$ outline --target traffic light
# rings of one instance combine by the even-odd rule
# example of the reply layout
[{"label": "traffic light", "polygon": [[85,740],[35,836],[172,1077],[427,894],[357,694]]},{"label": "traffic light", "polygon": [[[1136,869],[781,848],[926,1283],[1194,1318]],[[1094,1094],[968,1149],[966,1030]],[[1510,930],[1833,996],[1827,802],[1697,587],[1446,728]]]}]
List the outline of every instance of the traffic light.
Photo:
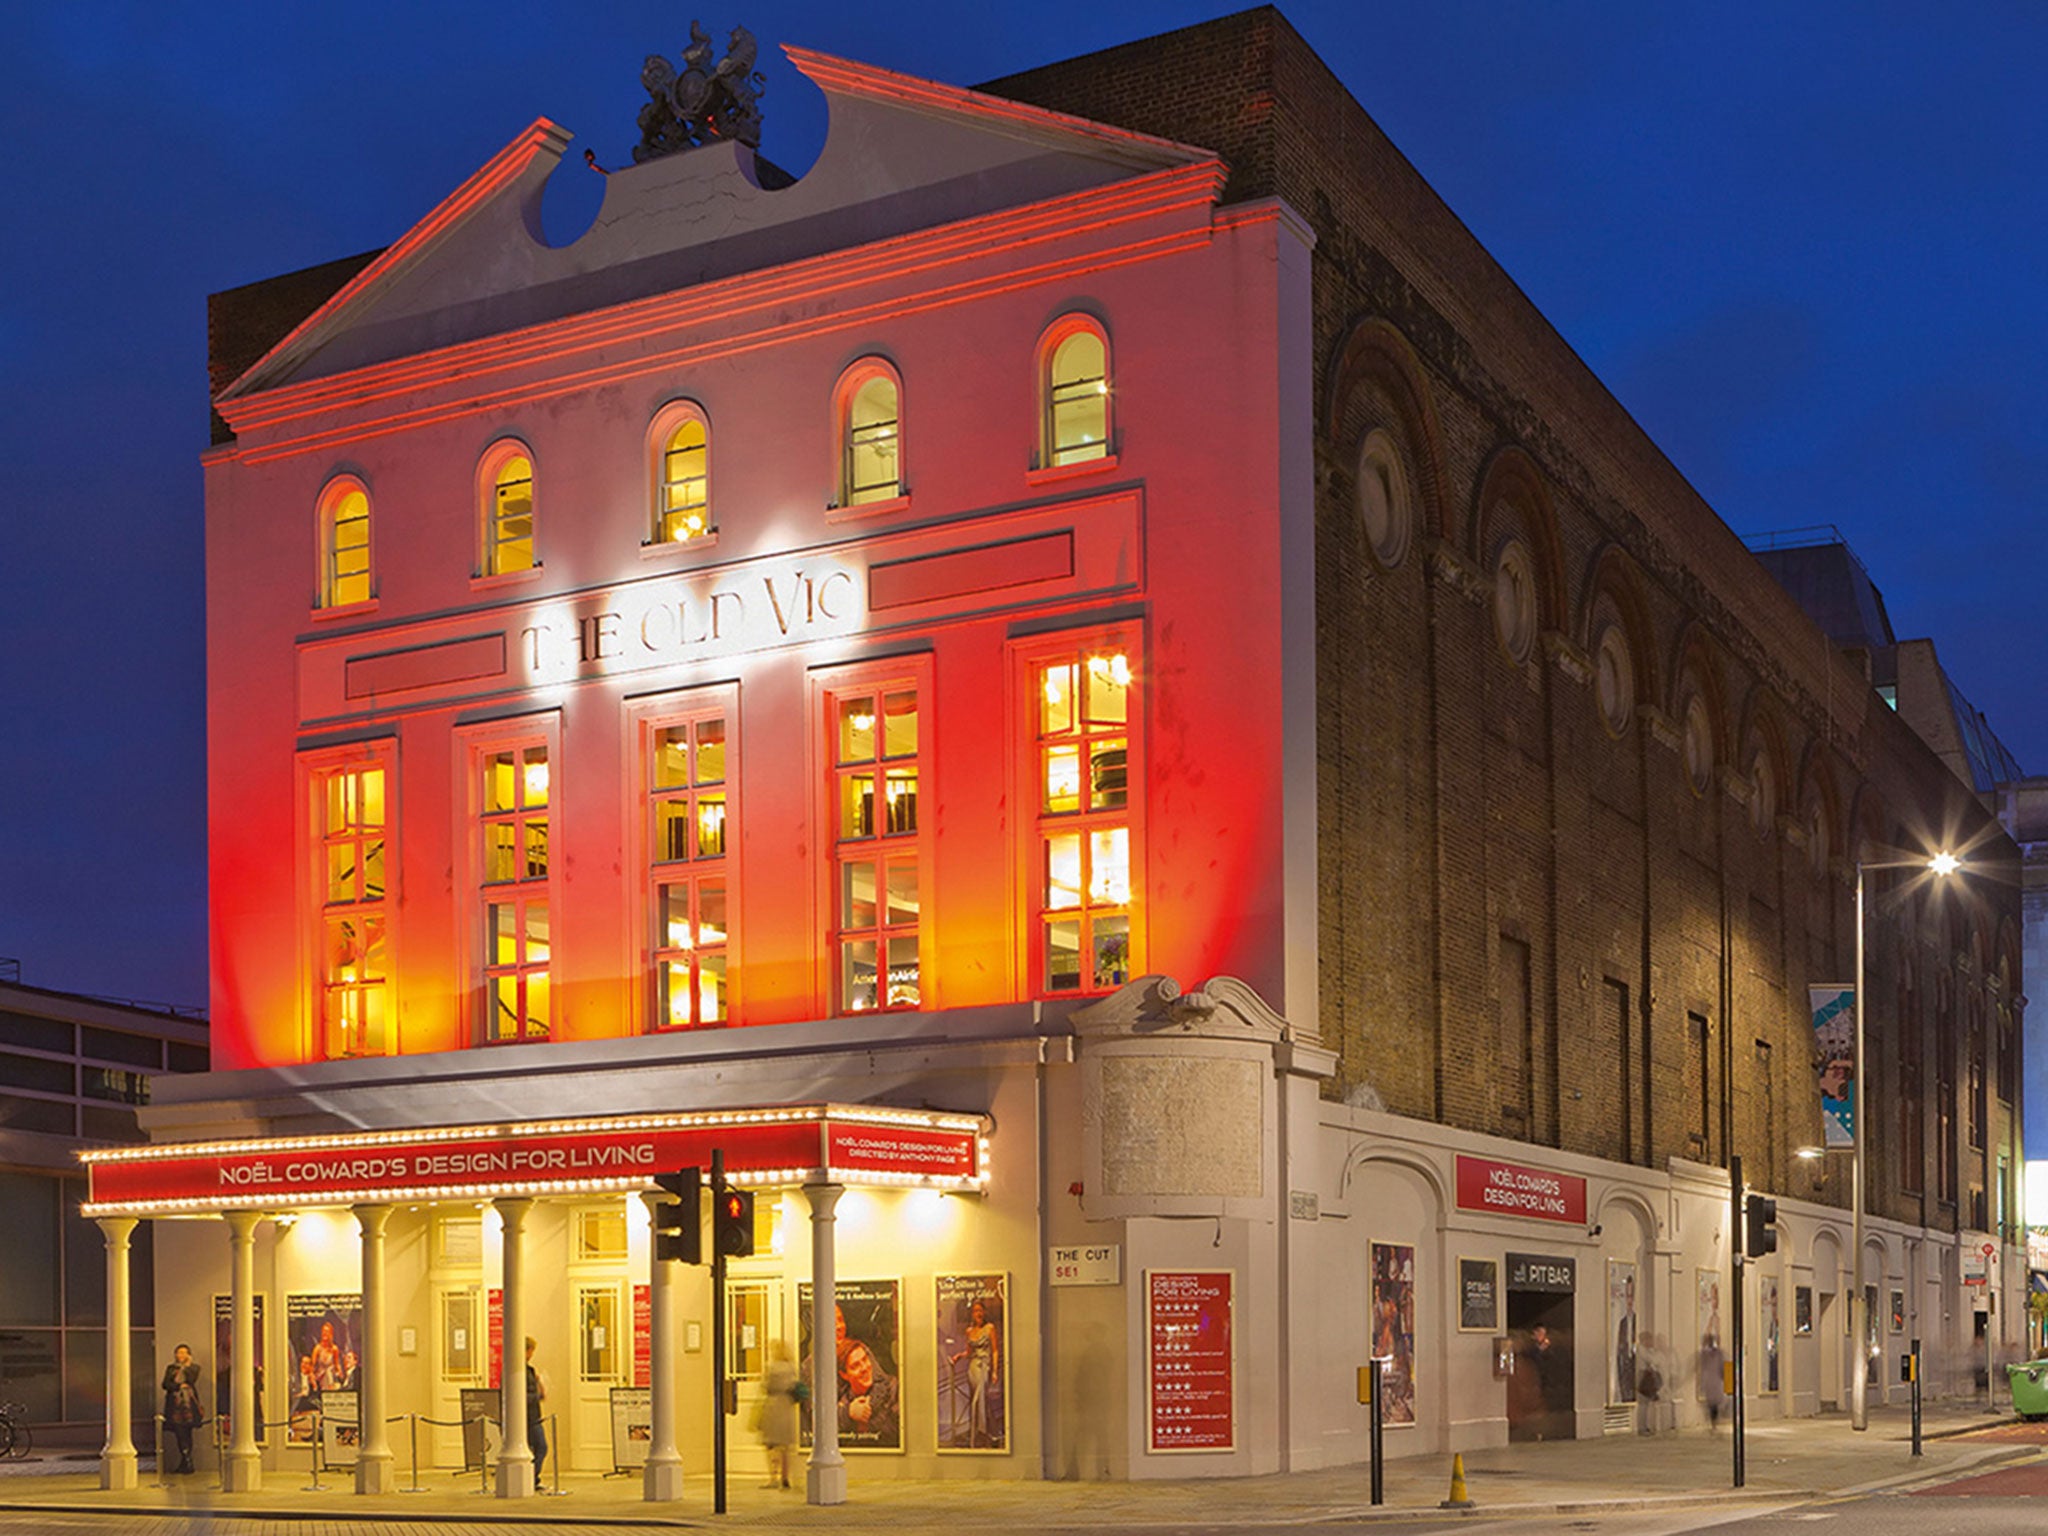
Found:
[{"label": "traffic light", "polygon": [[719,1192],[714,1202],[713,1236],[716,1252],[728,1258],[751,1256],[755,1251],[754,1228],[755,1194],[751,1191],[729,1187]]},{"label": "traffic light", "polygon": [[659,1203],[654,1208],[654,1255],[657,1261],[676,1260],[692,1264],[703,1263],[700,1190],[702,1183],[701,1168],[694,1166],[674,1172],[656,1175],[654,1182],[664,1191],[676,1197],[676,1203]]},{"label": "traffic light", "polygon": [[1744,1218],[1744,1249],[1746,1257],[1757,1258],[1776,1252],[1778,1245],[1778,1235],[1774,1227],[1777,1211],[1777,1202],[1773,1198],[1753,1193],[1746,1196]]}]

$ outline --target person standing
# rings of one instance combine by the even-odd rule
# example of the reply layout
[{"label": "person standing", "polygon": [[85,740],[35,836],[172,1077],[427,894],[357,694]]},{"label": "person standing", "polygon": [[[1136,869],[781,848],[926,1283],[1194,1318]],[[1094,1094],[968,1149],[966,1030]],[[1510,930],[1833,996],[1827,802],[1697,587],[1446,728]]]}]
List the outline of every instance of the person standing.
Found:
[{"label": "person standing", "polygon": [[769,1478],[762,1487],[790,1489],[793,1449],[797,1438],[800,1377],[786,1341],[778,1339],[772,1344],[763,1380],[764,1395],[758,1425],[769,1460]]},{"label": "person standing", "polygon": [[1536,1418],[1536,1438],[1540,1440],[1567,1438],[1570,1425],[1570,1365],[1546,1324],[1538,1324],[1533,1327],[1523,1361],[1534,1382],[1534,1396],[1538,1406]]},{"label": "person standing", "polygon": [[525,1357],[527,1439],[533,1458],[535,1483],[537,1487],[549,1449],[544,1426],[543,1403],[546,1395],[544,1379],[533,1361],[538,1341],[529,1335],[524,1341]]},{"label": "person standing", "polygon": [[194,1429],[204,1420],[198,1393],[200,1370],[188,1345],[181,1343],[175,1347],[173,1362],[166,1368],[162,1382],[164,1398],[163,1421],[177,1447],[179,1458],[178,1466],[169,1470],[182,1474],[190,1474],[195,1470],[192,1458],[192,1438]]},{"label": "person standing", "polygon": [[1726,1402],[1726,1386],[1724,1378],[1725,1358],[1716,1333],[1710,1331],[1704,1339],[1699,1358],[1700,1382],[1709,1420],[1710,1432],[1717,1431],[1722,1410]]}]

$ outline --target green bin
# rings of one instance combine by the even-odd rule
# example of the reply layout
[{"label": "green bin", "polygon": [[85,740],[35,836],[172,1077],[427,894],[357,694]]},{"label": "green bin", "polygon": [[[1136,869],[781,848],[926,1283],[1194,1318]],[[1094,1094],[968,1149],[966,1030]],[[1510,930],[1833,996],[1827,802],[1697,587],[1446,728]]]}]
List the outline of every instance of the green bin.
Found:
[{"label": "green bin", "polygon": [[2022,1364],[2013,1364],[2006,1367],[2014,1409],[2021,1416],[2029,1420],[2048,1418],[2048,1359],[2039,1359]]}]

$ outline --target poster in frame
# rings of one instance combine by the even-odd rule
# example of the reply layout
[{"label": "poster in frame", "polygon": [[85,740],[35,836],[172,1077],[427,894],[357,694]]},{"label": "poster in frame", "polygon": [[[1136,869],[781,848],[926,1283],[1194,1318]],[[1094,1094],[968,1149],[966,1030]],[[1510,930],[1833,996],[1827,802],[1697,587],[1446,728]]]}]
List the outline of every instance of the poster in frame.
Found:
[{"label": "poster in frame", "polygon": [[[1718,1269],[1699,1268],[1696,1272],[1696,1337],[1703,1356],[1709,1347],[1725,1353],[1722,1325],[1721,1298],[1722,1276]],[[1703,1401],[1707,1398],[1706,1374],[1700,1372],[1696,1385],[1696,1396]]]},{"label": "poster in frame", "polygon": [[1143,1271],[1147,1398],[1147,1450],[1155,1455],[1235,1451],[1235,1271],[1231,1270],[1148,1270]]},{"label": "poster in frame", "polygon": [[[902,1281],[898,1279],[838,1280],[835,1286],[838,1320],[844,1330],[836,1342],[837,1380],[829,1386],[839,1414],[839,1448],[846,1452],[904,1452],[905,1444],[902,1419],[901,1376],[903,1356],[902,1321]],[[812,1381],[813,1288],[807,1280],[798,1284],[800,1375],[813,1388],[800,1410],[802,1443],[812,1444],[812,1410],[824,1397],[825,1389]]]},{"label": "poster in frame", "polygon": [[363,1334],[362,1293],[289,1293],[286,1298],[287,1356],[290,1361],[287,1442],[306,1445],[314,1439],[317,1418],[322,1409],[324,1392],[335,1390],[353,1392],[360,1389],[360,1350]]},{"label": "poster in frame", "polygon": [[1372,1356],[1388,1361],[1382,1376],[1382,1424],[1387,1427],[1413,1426],[1416,1421],[1415,1384],[1415,1249],[1412,1244],[1375,1242],[1370,1243],[1371,1277],[1369,1340]]},{"label": "poster in frame", "polygon": [[1492,1334],[1500,1333],[1499,1263],[1494,1259],[1460,1256],[1458,1260],[1459,1294],[1459,1331]]},{"label": "poster in frame", "polygon": [[1627,1406],[1636,1403],[1638,1392],[1637,1352],[1637,1266],[1633,1261],[1609,1259],[1607,1265],[1607,1337],[1613,1340],[1613,1349],[1607,1356],[1607,1393],[1605,1401],[1610,1406]]},{"label": "poster in frame", "polygon": [[937,1359],[935,1419],[937,1451],[1007,1454],[1011,1451],[1007,1420],[1009,1347],[1007,1330],[1009,1293],[1007,1273],[935,1274],[934,1286]]},{"label": "poster in frame", "polygon": [[1770,1394],[1780,1391],[1780,1347],[1781,1343],[1780,1284],[1775,1277],[1761,1277],[1758,1283],[1760,1339],[1763,1355],[1763,1392]]}]

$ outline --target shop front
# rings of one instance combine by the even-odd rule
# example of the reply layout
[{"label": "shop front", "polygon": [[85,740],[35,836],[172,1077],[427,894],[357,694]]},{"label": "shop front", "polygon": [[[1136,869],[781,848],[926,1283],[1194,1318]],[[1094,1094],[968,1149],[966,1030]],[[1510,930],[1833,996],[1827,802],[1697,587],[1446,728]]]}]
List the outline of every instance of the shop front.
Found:
[{"label": "shop front", "polygon": [[[675,1497],[685,1471],[708,1466],[716,1327],[745,1424],[773,1359],[800,1356],[809,1380],[861,1384],[861,1408],[804,1425],[814,1498],[844,1497],[841,1425],[848,1450],[904,1452],[902,1383],[929,1369],[939,1400],[913,1409],[945,1448],[1007,1450],[1014,1432],[1004,1338],[1014,1300],[1009,1268],[974,1263],[992,1127],[987,1115],[816,1104],[155,1145],[88,1155],[92,1216],[107,1234],[109,1295],[125,1297],[128,1244],[139,1221],[153,1222],[171,1274],[159,1308],[160,1340],[194,1343],[214,1415],[221,1481],[230,1491],[258,1488],[266,1465],[350,1468],[361,1492],[390,1491],[419,1468],[494,1470],[499,1493],[530,1492],[539,1470],[639,1473],[653,1496]],[[658,1173],[709,1164],[717,1152],[733,1185],[756,1192],[751,1254],[731,1261],[722,1312],[714,1312],[708,1269],[653,1260],[650,1214]],[[110,1439],[108,1483],[133,1486],[136,1449]],[[531,1338],[544,1401],[530,1409],[520,1341]],[[735,1470],[752,1472],[762,1455],[753,1436],[732,1434]],[[127,1372],[127,1333],[113,1331],[108,1369]]]}]

